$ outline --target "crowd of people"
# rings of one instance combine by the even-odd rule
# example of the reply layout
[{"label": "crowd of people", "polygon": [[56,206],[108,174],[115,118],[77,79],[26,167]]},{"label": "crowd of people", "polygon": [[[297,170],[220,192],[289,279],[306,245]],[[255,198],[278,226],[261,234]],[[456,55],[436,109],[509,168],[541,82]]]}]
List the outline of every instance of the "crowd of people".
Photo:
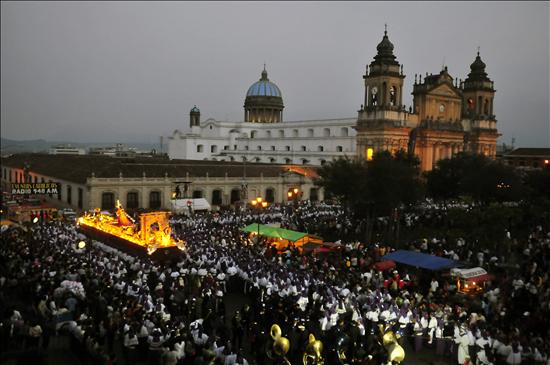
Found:
[{"label": "crowd of people", "polygon": [[[51,337],[64,334],[71,338],[73,351],[89,363],[124,364],[277,364],[283,361],[301,365],[310,333],[324,344],[324,364],[381,364],[387,362],[387,351],[381,343],[381,332],[391,327],[407,354],[429,351],[452,364],[550,364],[550,287],[548,277],[550,261],[550,233],[535,225],[529,237],[518,238],[509,255],[478,249],[474,243],[459,239],[451,243],[440,236],[408,243],[409,249],[451,258],[498,273],[482,295],[466,298],[457,294],[452,280],[441,275],[404,266],[379,272],[374,265],[390,248],[382,242],[360,243],[356,236],[361,227],[339,205],[305,204],[299,206],[273,206],[261,212],[243,212],[226,211],[171,219],[174,234],[186,242],[186,249],[167,262],[153,262],[149,259],[131,256],[100,242],[87,240],[84,248],[77,244],[84,238],[74,224],[59,222],[3,229],[0,248],[1,352],[23,347],[39,362],[47,351]],[[278,252],[260,237],[244,233],[241,228],[253,222],[269,223],[326,237],[339,238],[341,249],[334,253],[319,254],[290,247]],[[271,351],[273,341],[270,331],[272,324],[278,324],[291,345],[284,361]],[[412,226],[424,218],[416,213],[402,217],[406,225]],[[422,214],[443,214],[435,207]],[[509,266],[507,256],[514,257],[516,266]]]}]

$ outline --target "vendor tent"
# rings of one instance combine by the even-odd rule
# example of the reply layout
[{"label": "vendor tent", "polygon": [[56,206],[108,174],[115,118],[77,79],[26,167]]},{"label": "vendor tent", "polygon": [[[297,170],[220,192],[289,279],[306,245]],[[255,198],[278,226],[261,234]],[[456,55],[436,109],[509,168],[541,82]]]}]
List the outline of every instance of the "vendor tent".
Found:
[{"label": "vendor tent", "polygon": [[454,260],[444,258],[437,256],[422,253],[414,251],[402,250],[396,251],[386,255],[381,258],[383,260],[392,260],[399,263],[435,271],[445,269],[462,266],[460,263]]},{"label": "vendor tent", "polygon": [[462,269],[455,268],[451,270],[451,275],[459,277],[467,281],[480,282],[490,281],[494,279],[493,275],[488,274],[486,270],[477,266],[476,268]]},{"label": "vendor tent", "polygon": [[275,239],[282,244],[277,244],[278,249],[289,244],[287,243],[292,243],[295,247],[300,247],[308,242],[322,243],[322,239],[308,234],[309,233],[299,232],[290,230],[261,224],[253,223],[243,228],[244,232],[259,234],[260,236]]}]

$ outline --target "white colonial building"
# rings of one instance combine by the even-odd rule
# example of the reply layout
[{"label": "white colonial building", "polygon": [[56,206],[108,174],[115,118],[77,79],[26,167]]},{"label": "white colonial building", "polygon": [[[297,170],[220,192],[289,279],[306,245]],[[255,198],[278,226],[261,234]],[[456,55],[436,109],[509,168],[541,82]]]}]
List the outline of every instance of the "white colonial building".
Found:
[{"label": "white colonial building", "polygon": [[245,98],[244,122],[228,122],[211,119],[200,121],[200,111],[195,105],[190,112],[190,132],[186,133],[176,130],[168,139],[168,156],[173,159],[229,161],[242,161],[266,163],[321,165],[328,161],[346,156],[353,157],[356,153],[355,126],[357,119],[352,118],[283,122],[283,105],[281,93],[278,87],[267,78],[267,73],[264,68],[261,79],[250,87]]}]

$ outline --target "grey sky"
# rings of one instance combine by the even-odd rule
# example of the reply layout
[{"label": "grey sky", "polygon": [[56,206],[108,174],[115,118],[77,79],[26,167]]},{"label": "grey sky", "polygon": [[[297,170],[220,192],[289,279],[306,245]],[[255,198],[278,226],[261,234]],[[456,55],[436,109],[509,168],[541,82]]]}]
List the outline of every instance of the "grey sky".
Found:
[{"label": "grey sky", "polygon": [[1,129],[3,138],[69,140],[82,142],[157,141],[160,135],[170,135],[174,129],[187,130],[189,122],[188,111],[196,104],[201,110],[201,118],[242,121],[244,96],[249,86],[259,79],[264,61],[271,80],[281,88],[285,105],[284,120],[293,120],[342,117],[355,117],[364,97],[363,73],[374,56],[386,22],[398,61],[404,65],[407,105],[412,102],[411,92],[415,73],[438,73],[444,61],[452,76],[465,79],[478,47],[497,90],[494,107],[502,144],[516,137],[516,146],[549,147],[549,2],[543,2],[269,2],[88,2],[1,2]]}]

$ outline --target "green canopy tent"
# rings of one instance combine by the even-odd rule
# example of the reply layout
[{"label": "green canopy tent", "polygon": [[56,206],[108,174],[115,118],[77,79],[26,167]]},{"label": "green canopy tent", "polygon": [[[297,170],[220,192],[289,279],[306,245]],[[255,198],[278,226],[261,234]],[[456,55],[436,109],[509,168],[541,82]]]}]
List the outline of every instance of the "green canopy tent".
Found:
[{"label": "green canopy tent", "polygon": [[285,246],[289,243],[291,243],[295,246],[299,247],[308,242],[323,242],[319,237],[312,236],[307,233],[294,231],[290,230],[261,224],[254,223],[247,226],[242,229],[244,232],[258,234],[263,237],[266,237],[278,240],[277,246],[280,248],[280,246]]}]

